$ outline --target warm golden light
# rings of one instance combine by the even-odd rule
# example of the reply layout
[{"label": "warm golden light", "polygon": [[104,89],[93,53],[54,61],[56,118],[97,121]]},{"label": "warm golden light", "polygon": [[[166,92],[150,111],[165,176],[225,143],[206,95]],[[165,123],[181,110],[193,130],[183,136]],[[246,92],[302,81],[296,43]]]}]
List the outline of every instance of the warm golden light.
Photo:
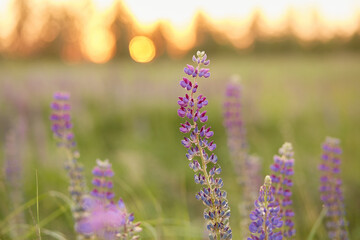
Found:
[{"label": "warm golden light", "polygon": [[144,63],[149,62],[155,57],[156,51],[155,46],[152,40],[147,37],[143,36],[135,36],[130,42],[129,47],[130,55],[134,61]]},{"label": "warm golden light", "polygon": [[104,10],[109,8],[114,4],[114,0],[93,0],[94,6],[95,4],[96,9],[100,10]]},{"label": "warm golden light", "polygon": [[[125,54],[122,48],[129,47],[131,56],[136,62],[148,62],[164,53],[173,58],[180,58],[193,48],[204,46],[208,48],[227,45],[239,50],[256,48],[258,40],[265,41],[271,44],[281,41],[293,41],[300,49],[308,43],[319,41],[331,49],[330,41],[339,42],[347,50],[346,44],[353,46],[352,40],[356,42],[360,33],[360,5],[359,0],[328,1],[318,0],[277,0],[276,5],[271,1],[234,1],[230,0],[216,1],[202,1],[184,0],[180,1],[146,0],[81,0],[77,1],[67,0],[0,0],[0,54],[29,57],[35,54],[45,54],[49,50],[53,52],[61,52],[61,57],[67,61],[81,61],[85,59],[97,63],[105,63],[115,56]],[[129,45],[128,41],[133,35],[137,35]],[[161,8],[151,8],[155,5],[161,5]],[[284,44],[284,48],[291,45]]]},{"label": "warm golden light", "polygon": [[108,61],[112,58],[115,53],[116,48],[115,45],[115,38],[113,34],[107,30],[102,28],[96,28],[88,31],[88,32],[82,42],[83,46],[83,51],[86,55],[90,61],[97,63],[104,63]]}]

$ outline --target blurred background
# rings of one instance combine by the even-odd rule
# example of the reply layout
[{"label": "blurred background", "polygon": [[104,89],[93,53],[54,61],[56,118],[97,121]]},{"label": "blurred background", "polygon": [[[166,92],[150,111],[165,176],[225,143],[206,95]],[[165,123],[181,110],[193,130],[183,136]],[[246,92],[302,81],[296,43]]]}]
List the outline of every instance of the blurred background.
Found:
[{"label": "blurred background", "polygon": [[159,0],[149,1],[135,0],[3,0],[0,3],[0,52],[3,59],[58,59],[73,63],[85,62],[103,63],[120,58],[127,59],[130,51],[131,56],[135,61],[146,62],[161,57],[181,58],[193,49],[204,48],[210,53],[221,52],[231,53],[278,52],[329,52],[340,51],[355,52],[360,50],[359,38],[360,30],[360,2],[355,0],[348,0],[340,2],[331,2],[319,0],[306,1],[292,0],[280,0],[273,2],[259,0],[238,2],[226,1],[220,3],[215,1],[183,1],[167,2]]},{"label": "blurred background", "polygon": [[[123,198],[129,210],[135,213],[135,219],[143,222],[142,239],[202,239],[204,235],[203,206],[194,197],[199,188],[194,182],[180,141],[183,136],[178,130],[181,120],[177,115],[177,97],[184,94],[178,82],[184,76],[183,68],[197,50],[205,50],[211,62],[211,77],[200,83],[199,91],[209,98],[209,123],[214,129],[219,159],[232,213],[231,222],[235,240],[240,238],[238,205],[241,195],[227,147],[222,108],[226,84],[233,75],[238,75],[243,86],[242,114],[246,125],[250,152],[258,155],[262,160],[262,176],[268,175],[273,156],[285,141],[292,142],[295,150],[294,203],[296,218],[297,239],[306,239],[322,209],[318,190],[319,174],[317,170],[321,153],[320,145],[327,135],[340,138],[343,149],[342,173],[346,207],[351,239],[360,239],[360,180],[358,172],[360,168],[360,127],[360,2],[355,0],[331,1],[316,0],[236,1],[87,0],[0,0],[0,148],[2,169],[8,169],[9,162],[16,162],[12,175],[2,170],[0,186],[0,239],[35,239],[36,191],[35,173],[39,174],[40,224],[44,231],[44,239],[53,239],[50,233],[55,232],[64,239],[73,239],[73,224],[70,211],[58,193],[67,194],[67,177],[63,165],[65,156],[53,141],[49,122],[50,104],[54,90],[71,92],[72,111],[75,136],[89,185],[96,158],[108,159],[114,164],[116,196]],[[321,224],[313,239],[326,239],[325,227]],[[15,238],[11,238],[13,222],[19,224],[22,234]]]}]

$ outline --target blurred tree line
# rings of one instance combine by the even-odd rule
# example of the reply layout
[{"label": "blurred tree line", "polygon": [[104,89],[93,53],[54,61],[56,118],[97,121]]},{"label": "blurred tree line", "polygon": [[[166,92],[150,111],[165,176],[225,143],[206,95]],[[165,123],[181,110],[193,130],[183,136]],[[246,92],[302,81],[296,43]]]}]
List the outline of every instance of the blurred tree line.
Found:
[{"label": "blurred tree line", "polygon": [[[76,8],[69,8],[64,5],[59,7],[46,2],[41,7],[41,23],[37,30],[32,32],[34,21],[37,14],[37,6],[32,6],[30,0],[14,0],[11,5],[15,15],[15,23],[11,34],[5,39],[0,39],[0,57],[5,58],[20,58],[39,57],[61,59],[68,52],[78,60],[84,59],[81,49],[81,34],[88,17],[95,13],[91,0],[85,0],[77,1]],[[194,33],[196,37],[196,44],[192,47],[196,49],[205,49],[209,52],[231,52],[235,51],[249,53],[300,52],[315,52],[319,53],[339,51],[360,52],[360,15],[358,19],[357,28],[350,37],[345,37],[339,34],[327,40],[316,38],[310,41],[305,41],[296,36],[292,10],[290,9],[287,14],[285,30],[281,34],[269,36],[262,31],[261,23],[263,16],[260,10],[254,12],[247,34],[251,39],[251,44],[243,49],[236,48],[226,35],[213,26],[212,21],[203,12],[198,12],[194,19]],[[116,40],[114,58],[129,57],[128,46],[131,38],[139,34],[146,35],[153,40],[157,51],[157,56],[166,56],[169,52],[170,45],[165,33],[169,27],[167,23],[160,21],[151,32],[143,33],[139,32],[134,18],[128,11],[121,0],[117,0],[111,8],[111,16],[108,28]],[[320,28],[315,12],[312,21],[315,28]]]}]

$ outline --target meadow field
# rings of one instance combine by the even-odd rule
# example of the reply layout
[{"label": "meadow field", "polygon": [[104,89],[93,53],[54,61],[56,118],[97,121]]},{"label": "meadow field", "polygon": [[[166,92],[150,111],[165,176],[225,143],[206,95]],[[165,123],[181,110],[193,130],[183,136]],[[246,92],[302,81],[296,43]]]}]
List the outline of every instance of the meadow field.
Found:
[{"label": "meadow field", "polygon": [[[75,137],[89,188],[91,179],[91,171],[97,158],[110,160],[114,170],[114,190],[117,197],[122,197],[129,211],[134,212],[136,221],[142,221],[141,239],[205,239],[202,203],[194,197],[199,188],[193,181],[193,173],[189,168],[184,149],[180,142],[183,137],[179,130],[181,120],[177,115],[177,97],[185,94],[178,83],[184,75],[183,68],[192,60],[188,57],[180,60],[158,59],[150,63],[142,64],[127,60],[115,60],[103,65],[90,64],[67,64],[55,61],[0,61],[0,155],[5,156],[6,137],[11,130],[20,126],[21,140],[13,146],[18,157],[22,162],[19,174],[20,206],[11,201],[12,189],[7,182],[4,171],[0,174],[0,239],[7,240],[18,216],[23,215],[27,221],[21,225],[23,234],[16,239],[38,239],[36,233],[37,212],[36,189],[38,185],[39,220],[43,239],[74,239],[73,221],[67,201],[68,195],[68,179],[63,166],[65,154],[56,147],[50,127],[50,105],[54,91],[67,91],[71,93],[72,114]],[[233,75],[239,75],[243,88],[243,112],[250,152],[259,156],[262,164],[262,178],[270,172],[269,167],[282,144],[287,141],[292,143],[295,151],[295,168],[293,194],[297,240],[307,239],[322,210],[319,188],[321,144],[327,136],[340,138],[343,151],[341,172],[350,240],[360,240],[360,55],[343,53],[319,55],[310,54],[246,55],[208,55],[211,60],[211,78],[200,80],[199,91],[208,97],[208,108],[209,124],[215,132],[216,150],[223,172],[224,188],[227,192],[232,215],[230,219],[233,232],[233,239],[240,239],[239,187],[227,146],[227,139],[223,123],[223,103],[226,84]],[[327,239],[324,224],[320,224],[313,239]],[[0,165],[4,164],[6,158],[1,156]]]}]

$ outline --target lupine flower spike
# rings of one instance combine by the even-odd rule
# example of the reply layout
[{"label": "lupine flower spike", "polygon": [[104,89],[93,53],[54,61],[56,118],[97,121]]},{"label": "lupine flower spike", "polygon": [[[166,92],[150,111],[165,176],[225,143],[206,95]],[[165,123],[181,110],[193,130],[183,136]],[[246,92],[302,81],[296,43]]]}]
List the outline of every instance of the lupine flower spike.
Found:
[{"label": "lupine flower spike", "polygon": [[[72,131],[72,124],[70,110],[71,110],[71,106],[69,102],[70,94],[65,92],[56,92],[54,95],[54,102],[51,104],[52,112],[50,119],[52,123],[52,130],[55,138],[56,138],[58,146],[66,151],[67,156],[67,160],[65,163],[65,169],[67,170],[70,182],[69,191],[73,201],[74,205],[72,208],[72,212],[76,223],[78,221],[84,216],[84,210],[82,207],[82,200],[86,192],[86,187],[85,180],[83,176],[83,167],[79,164],[77,159],[79,156],[79,154],[75,148],[76,144],[74,140],[74,135]],[[82,236],[77,236],[80,238]]]},{"label": "lupine flower spike", "polygon": [[253,205],[253,199],[256,199],[259,191],[254,189],[259,189],[262,181],[260,177],[261,164],[260,157],[253,155],[247,155],[246,158],[245,167],[246,177],[244,178],[242,194],[242,199],[239,205],[239,208],[241,219],[240,223],[242,239],[247,239],[247,230],[250,222],[248,217]]},{"label": "lupine flower spike", "polygon": [[[4,154],[4,164],[3,168],[4,172],[4,181],[7,191],[8,203],[6,204],[8,209],[12,211],[15,209],[19,208],[19,206],[23,204],[23,179],[24,159],[23,155],[26,139],[26,130],[27,126],[24,118],[19,118],[19,119],[10,130],[6,136]],[[23,212],[18,213],[12,218],[11,218],[9,223],[12,227],[10,229],[10,234],[11,239],[18,239],[23,233],[24,235],[24,230],[21,226],[25,224],[25,216]],[[5,202],[5,199],[2,200]]]},{"label": "lupine flower spike", "polygon": [[270,176],[266,176],[264,181],[264,185],[260,186],[259,196],[257,200],[255,200],[255,210],[251,212],[250,217],[251,221],[252,221],[249,227],[251,233],[249,238],[248,236],[248,240],[282,240],[282,234],[280,229],[284,223],[279,215],[280,207],[278,206],[273,206],[275,199],[271,187],[272,182]]},{"label": "lupine flower spike", "polygon": [[258,156],[254,155],[250,154],[252,155],[247,155],[246,161],[245,168],[247,172],[247,177],[245,180],[244,185],[245,187],[244,191],[251,196],[255,196],[252,199],[256,198],[257,194],[257,190],[255,190],[255,189],[260,187],[262,182],[260,174],[262,164],[260,159]]},{"label": "lupine flower spike", "polygon": [[246,239],[247,235],[247,230],[250,223],[248,217],[253,204],[253,199],[257,198],[258,190],[261,185],[262,180],[259,173],[260,169],[260,161],[258,157],[249,155],[248,152],[245,127],[242,115],[242,107],[241,103],[242,95],[242,87],[238,80],[238,76],[233,76],[231,80],[227,85],[225,94],[224,111],[224,125],[227,132],[228,144],[232,160],[234,164],[236,173],[238,177],[238,181],[241,187],[241,192],[242,198],[239,207],[241,218],[241,225],[242,239]]},{"label": "lupine flower spike", "polygon": [[203,52],[198,51],[197,56],[193,56],[192,60],[198,66],[187,65],[183,70],[190,78],[184,77],[180,82],[180,86],[184,88],[187,92],[184,97],[179,97],[178,103],[180,107],[178,111],[179,117],[187,119],[181,124],[180,131],[189,135],[180,142],[189,150],[186,156],[189,161],[189,166],[195,173],[194,177],[195,183],[200,184],[203,188],[197,193],[196,198],[202,201],[206,208],[204,212],[204,217],[207,222],[207,228],[209,232],[209,239],[232,239],[232,232],[229,225],[230,209],[226,197],[226,192],[221,190],[223,186],[223,180],[215,175],[220,174],[221,169],[217,163],[218,161],[217,156],[211,152],[215,150],[216,144],[210,139],[215,133],[205,124],[208,120],[207,111],[202,109],[208,105],[208,101],[204,95],[197,95],[198,86],[198,78],[208,78],[210,75],[209,69],[201,67],[209,65],[210,60],[207,60],[207,55]]},{"label": "lupine flower spike", "polygon": [[237,78],[234,76],[231,81],[227,84],[226,89],[225,95],[224,110],[224,124],[227,131],[228,140],[228,144],[232,157],[237,159],[235,163],[236,169],[239,176],[243,176],[244,170],[245,161],[247,153],[247,142],[246,142],[244,122],[242,118],[242,112],[241,99],[242,95],[241,86]]},{"label": "lupine flower spike", "polygon": [[294,211],[292,209],[292,195],[291,188],[293,184],[292,180],[294,162],[293,155],[294,155],[293,150],[291,143],[286,142],[279,150],[279,155],[274,155],[274,164],[271,165],[270,168],[272,172],[271,178],[273,183],[272,188],[275,198],[274,206],[280,206],[280,216],[284,220],[284,224],[281,229],[284,239],[293,239],[295,235],[295,229],[293,219],[294,215]]},{"label": "lupine flower spike", "polygon": [[326,226],[328,233],[329,239],[336,240],[348,240],[347,223],[345,219],[344,199],[342,190],[341,189],[342,181],[340,175],[340,169],[341,161],[340,156],[342,152],[340,145],[340,140],[335,138],[327,137],[324,144],[322,146],[323,151],[322,158],[322,162],[319,166],[319,170],[320,170],[322,174],[320,180],[321,184],[320,187],[321,199],[323,204],[327,211],[326,218]]},{"label": "lupine flower spike", "polygon": [[141,230],[140,223],[134,223],[134,214],[128,214],[123,200],[121,199],[115,204],[113,200],[115,196],[112,190],[113,186],[111,179],[114,175],[114,173],[108,160],[102,161],[97,159],[97,163],[92,172],[94,176],[92,183],[94,188],[91,192],[91,196],[83,199],[83,206],[88,215],[78,222],[76,229],[78,232],[86,236],[90,236],[95,235],[98,239],[105,240],[122,239],[127,240],[129,239],[134,240],[139,238],[136,234]]},{"label": "lupine flower spike", "polygon": [[[242,118],[241,93],[241,86],[237,79],[234,76],[232,80],[227,84],[225,96],[224,109],[224,124],[227,132],[228,144],[231,156],[235,166],[235,170],[238,176],[238,181],[243,187],[247,177],[246,161],[248,153],[247,144],[245,136],[245,131],[244,122]],[[257,191],[260,186],[257,186],[256,192]]]}]

